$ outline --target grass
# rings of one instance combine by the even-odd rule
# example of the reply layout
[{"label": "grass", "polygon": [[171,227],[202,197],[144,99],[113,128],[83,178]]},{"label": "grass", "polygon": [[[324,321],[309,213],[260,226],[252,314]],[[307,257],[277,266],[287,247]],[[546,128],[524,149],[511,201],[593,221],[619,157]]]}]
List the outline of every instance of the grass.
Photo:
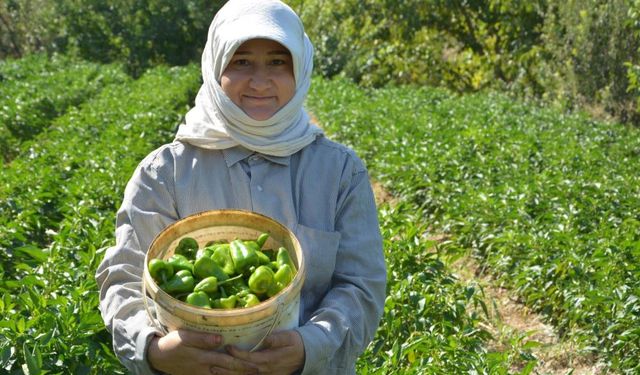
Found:
[{"label": "grass", "polygon": [[322,124],[336,138],[354,147],[367,163],[374,176],[399,199],[422,213],[421,221],[451,238],[440,250],[449,255],[471,254],[503,284],[513,289],[528,306],[544,315],[563,336],[570,335],[599,355],[611,369],[630,374],[640,369],[639,303],[640,289],[640,239],[639,234],[640,178],[634,170],[640,161],[640,138],[637,130],[612,123],[596,122],[581,114],[567,114],[525,103],[516,102],[503,95],[491,93],[458,96],[443,90],[411,87],[389,87],[377,90],[365,90],[341,80],[328,81],[316,80],[309,98],[309,106]]},{"label": "grass", "polygon": [[[460,96],[439,89],[406,87],[365,90],[347,82],[315,79],[307,104],[331,137],[353,147],[367,164],[372,175],[394,194],[394,204],[381,204],[379,214],[388,265],[389,284],[383,319],[376,337],[357,363],[359,374],[531,373],[537,362],[525,337],[512,336],[514,341],[501,348],[491,347],[492,333],[483,327],[489,310],[480,284],[459,280],[445,262],[452,257],[470,254],[502,284],[511,288],[532,309],[541,313],[565,336],[575,337],[586,350],[597,350],[609,370],[632,374],[639,369],[640,261],[640,181],[635,169],[640,159],[640,138],[636,129],[593,121],[585,116],[560,113],[489,93]],[[97,292],[93,275],[105,249],[113,243],[113,220],[126,182],[139,160],[157,145],[171,140],[175,125],[192,101],[199,84],[198,68],[156,68],[138,80],[127,79],[104,88],[84,104],[70,105],[22,145],[0,177],[0,366],[6,373],[124,373],[111,350],[111,340],[97,310]],[[446,242],[433,241],[433,234],[447,234]]]}]

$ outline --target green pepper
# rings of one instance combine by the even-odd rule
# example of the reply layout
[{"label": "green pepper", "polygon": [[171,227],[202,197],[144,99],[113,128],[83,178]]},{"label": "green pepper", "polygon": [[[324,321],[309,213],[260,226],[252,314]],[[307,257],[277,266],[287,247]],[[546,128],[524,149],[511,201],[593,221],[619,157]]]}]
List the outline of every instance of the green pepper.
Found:
[{"label": "green pepper", "polygon": [[261,250],[269,237],[269,233],[265,233],[267,232],[260,234],[258,238],[255,241],[258,245]]},{"label": "green pepper", "polygon": [[187,293],[192,292],[195,285],[195,279],[189,271],[185,270],[181,270],[176,273],[166,282],[161,285],[161,289],[162,289],[168,293],[171,294]]},{"label": "green pepper", "polygon": [[148,267],[151,277],[159,283],[161,282],[165,282],[173,275],[174,271],[173,266],[168,262],[162,259],[154,258],[149,263]]},{"label": "green pepper", "polygon": [[213,253],[213,249],[210,247],[207,247],[197,250],[195,258],[197,260],[203,257],[205,257],[210,258]]},{"label": "green pepper", "polygon": [[219,298],[210,298],[210,306],[214,309],[222,309],[221,300],[220,296]]},{"label": "green pepper", "polygon": [[209,300],[209,296],[203,291],[197,291],[190,293],[186,298],[186,302],[192,305],[204,308],[211,308],[211,306]]},{"label": "green pepper", "polygon": [[275,281],[274,278],[274,274],[270,267],[262,265],[258,267],[251,275],[248,282],[248,286],[253,293],[261,295],[266,293]]},{"label": "green pepper", "polygon": [[[258,266],[259,262],[258,256],[255,252],[256,248],[247,242],[238,239],[234,240],[230,243],[230,253],[233,263],[235,272],[238,274],[244,274],[248,271],[251,266]],[[257,247],[257,243],[255,246]]]},{"label": "green pepper", "polygon": [[263,252],[259,250],[256,250],[256,253],[258,257],[259,261],[259,265],[266,265],[270,263],[270,258]]},{"label": "green pepper", "polygon": [[295,269],[295,267],[287,249],[283,247],[280,247],[277,252],[276,259],[277,265],[278,263],[278,268],[279,268],[286,264]]},{"label": "green pepper", "polygon": [[227,275],[233,275],[235,272],[233,261],[230,254],[230,244],[224,244],[216,247],[211,257],[223,270]]},{"label": "green pepper", "polygon": [[275,282],[273,283],[272,283],[267,291],[266,296],[268,297],[272,297],[280,292],[284,287],[284,285],[280,283],[276,282]]},{"label": "green pepper", "polygon": [[233,296],[218,298],[213,300],[212,303],[212,307],[215,308],[226,309],[230,309],[235,308],[237,302],[237,298],[239,298],[235,295],[231,295]]},{"label": "green pepper", "polygon": [[256,240],[241,240],[245,245],[249,247],[253,250],[256,251],[256,250],[260,250],[260,247]]},{"label": "green pepper", "polygon": [[209,240],[205,245],[205,247],[213,247],[213,246],[225,243],[225,241],[223,240]]},{"label": "green pepper", "polygon": [[238,277],[229,279],[224,282],[224,288],[221,287],[221,291],[225,293],[222,294],[228,293],[228,295],[234,294],[239,295],[245,295],[250,293],[250,289],[245,280],[239,275],[237,275],[241,277]]},{"label": "green pepper", "polygon": [[214,276],[210,276],[203,279],[199,282],[196,285],[193,290],[194,292],[201,291],[205,292],[206,293],[213,293],[217,291],[218,289],[218,279]]},{"label": "green pepper", "polygon": [[168,260],[168,264],[169,262],[173,267],[175,272],[179,271],[180,270],[186,270],[192,273],[193,271],[193,263],[187,259],[184,255],[177,254],[173,254]]},{"label": "green pepper", "polygon": [[282,284],[284,288],[285,285],[286,286],[293,280],[294,276],[294,272],[292,268],[288,265],[286,264],[282,266],[281,266],[275,274],[274,276],[274,280],[278,283]]},{"label": "green pepper", "polygon": [[275,261],[271,261],[268,265],[275,273],[279,268],[279,267],[278,263],[274,260]]},{"label": "green pepper", "polygon": [[239,299],[242,305],[242,307],[249,307],[257,305],[261,302],[259,298],[254,294],[249,294]]},{"label": "green pepper", "polygon": [[183,255],[189,259],[194,259],[199,246],[197,242],[194,238],[188,237],[183,237],[179,242],[174,252],[177,254]]},{"label": "green pepper", "polygon": [[287,286],[294,279],[295,272],[290,266],[285,264],[279,268],[277,272],[275,272],[274,277],[274,282],[267,291],[267,296],[271,297],[278,293]]},{"label": "green pepper", "polygon": [[212,302],[214,299],[222,297],[222,295],[219,290],[218,288],[216,291],[209,293],[206,294],[209,296],[211,306],[213,306]]},{"label": "green pepper", "polygon": [[195,261],[193,268],[193,272],[196,277],[200,279],[206,278],[210,276],[215,276],[219,282],[228,279],[228,275],[224,271],[214,260],[208,257],[202,257]]}]

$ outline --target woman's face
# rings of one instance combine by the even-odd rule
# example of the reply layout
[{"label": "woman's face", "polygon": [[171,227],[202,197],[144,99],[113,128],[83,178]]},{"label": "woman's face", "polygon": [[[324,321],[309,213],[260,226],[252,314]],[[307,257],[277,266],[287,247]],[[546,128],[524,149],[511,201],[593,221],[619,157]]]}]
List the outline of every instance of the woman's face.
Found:
[{"label": "woman's face", "polygon": [[248,115],[255,120],[266,120],[272,116],[290,100],[295,95],[295,80],[293,72],[293,64],[290,52],[283,46],[277,42],[265,39],[252,39],[243,43],[236,51],[221,77],[221,87],[228,97]]}]

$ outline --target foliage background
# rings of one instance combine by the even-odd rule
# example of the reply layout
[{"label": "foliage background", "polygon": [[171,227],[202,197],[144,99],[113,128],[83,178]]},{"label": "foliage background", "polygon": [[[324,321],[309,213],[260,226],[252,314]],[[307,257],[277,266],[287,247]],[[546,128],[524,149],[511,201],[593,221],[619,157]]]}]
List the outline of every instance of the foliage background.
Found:
[{"label": "foliage background", "polygon": [[[446,247],[472,249],[488,266],[501,272],[533,307],[547,313],[560,329],[572,332],[603,353],[608,365],[631,374],[637,371],[640,306],[638,300],[638,185],[632,169],[638,158],[637,130],[617,124],[563,116],[574,109],[587,109],[594,115],[640,125],[640,0],[484,0],[289,0],[290,5],[299,12],[316,47],[316,73],[332,80],[320,80],[311,107],[342,142],[354,137],[353,146],[378,172],[378,176],[404,196],[403,206],[383,208],[380,213],[394,272],[379,336],[358,365],[362,373],[417,373],[431,367],[447,373],[529,373],[536,362],[525,344],[517,343],[507,352],[486,352],[489,335],[481,326],[482,297],[478,288],[459,284],[436,255],[424,251],[434,245],[423,236],[431,229],[421,220],[425,217],[456,234]],[[11,373],[88,373],[94,368],[121,374],[97,308],[97,295],[92,273],[113,236],[113,217],[128,175],[142,155],[168,138],[200,85],[197,66],[209,22],[224,0],[58,0],[7,0],[0,3],[0,145],[4,162],[0,183],[0,367]],[[542,187],[538,182],[502,193],[501,199],[513,199],[503,217],[493,217],[502,201],[490,194],[506,186],[503,179],[514,174],[511,162],[475,162],[477,157],[514,158],[531,167],[520,179],[558,177]],[[505,231],[510,217],[525,213],[545,226],[516,235],[525,221],[515,220],[513,231]],[[573,231],[569,237],[546,236],[566,217]],[[498,91],[538,102],[543,106],[521,105],[488,91]],[[601,223],[600,233],[590,227],[592,217],[615,218]],[[522,256],[532,248],[547,249],[532,259]],[[505,168],[496,185],[483,186]],[[460,194],[466,180],[473,195]],[[601,296],[613,284],[617,294]],[[455,95],[483,90],[480,95]],[[442,129],[432,137],[434,123]],[[535,292],[555,284],[553,291]],[[613,259],[623,266],[607,267]]]},{"label": "foliage background", "polygon": [[183,1],[161,0],[64,0],[60,1],[36,0],[8,0],[0,3],[0,58],[21,56],[38,51],[59,52],[77,55],[87,60],[105,63],[118,61],[125,63],[129,73],[138,77],[146,69],[157,64],[182,65],[199,60],[201,49],[206,39],[207,28],[215,13],[225,1],[219,0],[193,0]]},{"label": "foliage background", "polygon": [[[379,87],[391,83],[442,86],[463,92],[492,88],[557,105],[564,109],[586,108],[596,115],[613,117],[624,122],[640,123],[639,107],[640,89],[640,0],[404,0],[289,0],[289,4],[299,12],[316,47],[316,71],[327,77],[341,74],[362,85]],[[183,64],[199,60],[209,21],[225,0],[191,0],[178,2],[169,0],[62,0],[54,2],[43,0],[8,0],[0,3],[0,57],[19,56],[40,50],[72,52],[88,59],[102,62],[123,61],[134,76],[156,63]]]}]

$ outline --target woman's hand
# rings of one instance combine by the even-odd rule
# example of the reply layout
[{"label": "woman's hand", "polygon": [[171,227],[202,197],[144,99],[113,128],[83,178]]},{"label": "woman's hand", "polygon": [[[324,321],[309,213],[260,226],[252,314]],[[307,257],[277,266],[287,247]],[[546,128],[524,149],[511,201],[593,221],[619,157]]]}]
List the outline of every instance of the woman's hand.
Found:
[{"label": "woman's hand", "polygon": [[223,345],[221,336],[210,333],[204,333],[185,330],[175,330],[163,337],[156,337],[150,342],[147,353],[148,361],[154,369],[173,375],[183,374],[194,375],[258,374],[256,366],[248,362],[225,353],[215,351]]},{"label": "woman's hand", "polygon": [[298,332],[294,330],[279,332],[272,334],[265,339],[261,350],[254,352],[245,351],[231,346],[226,349],[234,358],[242,361],[249,362],[259,369],[259,375],[268,374],[290,374],[303,368],[305,359],[305,353],[302,339]]}]

